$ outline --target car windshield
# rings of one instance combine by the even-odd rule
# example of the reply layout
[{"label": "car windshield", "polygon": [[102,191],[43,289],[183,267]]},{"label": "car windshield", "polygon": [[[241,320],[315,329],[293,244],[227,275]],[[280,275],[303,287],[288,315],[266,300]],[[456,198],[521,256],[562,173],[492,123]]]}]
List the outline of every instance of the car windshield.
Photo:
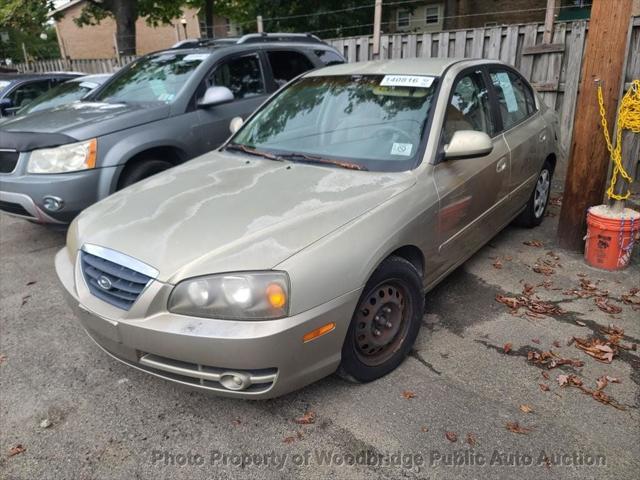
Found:
[{"label": "car windshield", "polygon": [[335,164],[341,166],[349,165],[353,168],[381,171],[401,171],[414,168],[435,91],[434,77],[397,75],[347,75],[343,76],[314,76],[303,78],[288,87],[265,106],[232,140],[228,147],[256,153],[265,152],[285,159],[305,161],[335,160]]},{"label": "car windshield", "polygon": [[39,111],[55,107],[56,106],[72,102],[80,99],[96,87],[97,83],[71,81],[61,84],[41,95],[17,112],[17,115],[24,115],[35,111]]},{"label": "car windshield", "polygon": [[90,100],[112,103],[138,103],[153,102],[172,103],[195,70],[210,54],[206,53],[181,53],[165,52],[144,58],[134,63],[128,68],[118,74],[93,96]]}]

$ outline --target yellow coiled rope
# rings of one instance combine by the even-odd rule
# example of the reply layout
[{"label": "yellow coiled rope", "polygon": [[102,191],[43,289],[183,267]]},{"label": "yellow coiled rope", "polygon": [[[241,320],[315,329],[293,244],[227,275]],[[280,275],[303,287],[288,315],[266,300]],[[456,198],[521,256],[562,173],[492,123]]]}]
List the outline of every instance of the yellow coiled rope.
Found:
[{"label": "yellow coiled rope", "polygon": [[615,143],[615,148],[612,144],[608,129],[601,85],[598,85],[598,99],[602,126],[604,136],[610,155],[613,166],[612,176],[609,188],[606,192],[609,198],[621,201],[626,199],[631,195],[628,188],[626,194],[621,195],[615,194],[615,186],[619,176],[623,177],[630,184],[633,180],[622,164],[622,134],[623,130],[628,130],[634,133],[640,133],[640,80],[634,80],[631,86],[624,96],[620,105],[617,120],[617,125]]}]

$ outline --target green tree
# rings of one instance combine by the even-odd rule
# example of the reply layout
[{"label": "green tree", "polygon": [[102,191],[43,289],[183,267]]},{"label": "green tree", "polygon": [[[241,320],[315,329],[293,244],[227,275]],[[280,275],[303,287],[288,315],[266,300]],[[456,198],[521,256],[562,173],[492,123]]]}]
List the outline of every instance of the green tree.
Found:
[{"label": "green tree", "polygon": [[256,16],[262,15],[265,31],[278,32],[303,32],[314,33],[324,38],[369,34],[372,30],[374,7],[374,0],[214,0],[216,14],[230,18],[240,25],[244,31],[256,31]]}]

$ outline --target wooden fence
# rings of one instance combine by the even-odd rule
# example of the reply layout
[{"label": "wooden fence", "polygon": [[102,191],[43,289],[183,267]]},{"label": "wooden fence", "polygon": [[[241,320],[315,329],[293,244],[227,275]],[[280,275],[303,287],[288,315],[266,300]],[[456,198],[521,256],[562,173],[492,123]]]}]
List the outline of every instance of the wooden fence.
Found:
[{"label": "wooden fence", "polygon": [[119,58],[95,59],[63,59],[41,60],[25,63],[16,64],[14,67],[21,72],[43,72],[66,71],[72,71],[81,72],[89,74],[112,73],[137,58],[137,56],[122,56]]}]

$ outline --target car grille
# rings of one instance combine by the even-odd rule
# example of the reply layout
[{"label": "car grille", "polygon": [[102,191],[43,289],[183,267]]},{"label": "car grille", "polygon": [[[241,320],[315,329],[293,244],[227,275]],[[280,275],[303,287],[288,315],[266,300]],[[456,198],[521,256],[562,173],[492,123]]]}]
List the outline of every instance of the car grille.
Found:
[{"label": "car grille", "polygon": [[12,202],[0,201],[0,211],[2,211],[13,214],[18,215],[29,217],[33,217],[22,205]]},{"label": "car grille", "polygon": [[81,251],[81,266],[85,281],[91,293],[102,300],[120,309],[129,310],[152,278],[136,271],[92,254]]},{"label": "car grille", "polygon": [[0,173],[9,173],[13,172],[16,166],[18,161],[19,153],[15,151],[4,150],[0,150]]}]

